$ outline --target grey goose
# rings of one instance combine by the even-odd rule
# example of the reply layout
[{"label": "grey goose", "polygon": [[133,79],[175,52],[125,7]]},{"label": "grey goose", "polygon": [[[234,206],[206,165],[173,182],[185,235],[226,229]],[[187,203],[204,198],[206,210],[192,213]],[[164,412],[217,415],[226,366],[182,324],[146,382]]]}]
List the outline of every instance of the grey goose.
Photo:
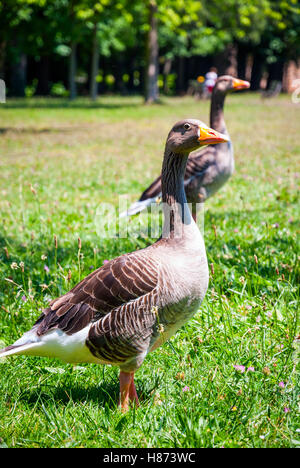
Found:
[{"label": "grey goose", "polygon": [[32,328],[13,344],[0,351],[0,357],[20,354],[58,358],[66,362],[76,363],[83,362],[115,365],[120,367],[120,406],[123,411],[127,411],[132,401],[138,404],[138,399],[134,383],[134,373],[141,365],[147,354],[161,345],[181,327],[196,312],[204,297],[208,286],[208,270],[205,247],[201,234],[189,211],[184,190],[184,172],[189,153],[200,146],[228,141],[227,137],[209,128],[199,121],[189,119],[176,123],[167,137],[162,169],[162,191],[164,218],[162,236],[153,244],[143,249],[122,255],[108,262],[90,274],[68,292],[50,303],[48,307],[44,309]]}]

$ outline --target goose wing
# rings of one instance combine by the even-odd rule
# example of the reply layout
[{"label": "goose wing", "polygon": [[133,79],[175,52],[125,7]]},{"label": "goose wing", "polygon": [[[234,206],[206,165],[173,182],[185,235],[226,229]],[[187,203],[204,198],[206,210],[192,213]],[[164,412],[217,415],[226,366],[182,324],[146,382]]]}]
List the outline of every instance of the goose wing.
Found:
[{"label": "goose wing", "polygon": [[52,301],[37,320],[34,326],[37,335],[41,336],[51,329],[56,328],[63,330],[66,334],[71,335],[79,331],[90,323],[98,320],[108,314],[113,310],[127,303],[145,295],[151,292],[156,288],[158,279],[158,266],[154,260],[142,250],[134,253],[127,254],[110,261],[100,268],[96,270],[80,282],[74,288],[64,295]]},{"label": "goose wing", "polygon": [[195,152],[188,160],[185,174],[185,178],[184,182],[186,187],[194,178],[200,178],[204,176],[210,166],[215,165],[216,159],[215,161],[216,149],[217,148],[210,146],[204,148],[200,151]]},{"label": "goose wing", "polygon": [[154,198],[160,196],[161,192],[161,174],[160,176],[156,178],[152,184],[143,192],[139,200],[140,201],[142,201],[146,200],[150,198]]}]

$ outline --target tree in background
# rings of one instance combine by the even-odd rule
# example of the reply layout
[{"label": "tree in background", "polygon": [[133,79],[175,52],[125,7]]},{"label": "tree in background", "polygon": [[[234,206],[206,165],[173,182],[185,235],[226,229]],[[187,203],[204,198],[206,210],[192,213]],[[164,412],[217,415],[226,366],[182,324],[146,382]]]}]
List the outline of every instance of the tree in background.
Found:
[{"label": "tree in background", "polygon": [[12,65],[11,82],[11,87],[15,95],[19,96],[23,96],[26,82],[26,66],[27,62],[26,53],[28,49],[24,43],[24,37],[26,33],[26,26],[31,23],[33,10],[34,1],[30,2],[25,0],[0,0],[0,78],[4,79],[6,76],[6,63],[9,59]]},{"label": "tree in background", "polygon": [[215,33],[226,31],[227,37],[225,41],[223,50],[226,59],[226,44],[234,44],[238,49],[238,70],[240,78],[245,78],[245,72],[247,57],[250,53],[253,61],[252,68],[251,88],[255,90],[259,89],[262,75],[265,68],[269,69],[269,82],[276,75],[277,79],[282,80],[283,62],[289,57],[299,57],[300,25],[300,9],[297,0],[224,0],[220,2],[205,0],[206,24],[212,24]]},{"label": "tree in background", "polygon": [[83,0],[77,1],[75,0],[73,8],[75,19],[78,25],[77,31],[80,31],[80,35],[77,34],[77,43],[90,44],[90,67],[89,94],[92,100],[96,99],[98,92],[98,85],[99,63],[101,56],[110,56],[113,51],[123,51],[132,40],[130,32],[130,28],[133,18],[130,12],[127,8],[128,4],[128,0],[120,0],[117,2],[114,0]]},{"label": "tree in background", "polygon": [[267,88],[271,87],[273,81],[278,82],[282,82],[284,67],[284,63],[288,60],[297,59],[300,55],[300,6],[297,0],[289,0],[283,1],[275,0],[271,0],[269,9],[266,13],[269,19],[261,37],[260,48],[260,53],[268,71],[268,81]]},{"label": "tree in background", "polygon": [[158,21],[157,14],[158,10],[156,0],[149,0],[147,7],[148,7],[148,31],[146,43],[146,69],[145,92],[145,100],[147,104],[157,101],[159,96],[158,85],[157,81],[158,79],[158,61],[159,57],[158,34]]},{"label": "tree in background", "polygon": [[146,69],[145,97],[145,101],[149,103],[157,101],[159,96],[157,81],[159,70],[159,50],[161,46],[165,51],[164,62],[166,63],[165,72],[165,76],[170,70],[171,63],[177,53],[180,57],[188,55],[188,49],[190,45],[190,36],[189,31],[199,27],[201,23],[200,14],[202,7],[202,1],[186,0],[147,0],[147,24],[146,29],[147,33],[145,69]]}]

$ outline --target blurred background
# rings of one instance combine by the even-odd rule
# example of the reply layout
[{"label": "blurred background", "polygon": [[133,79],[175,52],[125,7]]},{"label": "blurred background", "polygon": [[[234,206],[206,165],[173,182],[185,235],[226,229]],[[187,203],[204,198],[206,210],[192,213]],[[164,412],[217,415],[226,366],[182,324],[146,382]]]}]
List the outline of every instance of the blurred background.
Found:
[{"label": "blurred background", "polygon": [[107,93],[144,95],[146,102],[158,101],[160,95],[201,94],[205,75],[214,66],[219,74],[230,74],[251,81],[251,90],[261,90],[269,96],[283,92],[293,92],[300,76],[300,7],[297,0],[68,0],[0,0],[0,78],[5,80],[8,96],[61,96],[73,99],[77,96],[88,96],[92,99]]}]

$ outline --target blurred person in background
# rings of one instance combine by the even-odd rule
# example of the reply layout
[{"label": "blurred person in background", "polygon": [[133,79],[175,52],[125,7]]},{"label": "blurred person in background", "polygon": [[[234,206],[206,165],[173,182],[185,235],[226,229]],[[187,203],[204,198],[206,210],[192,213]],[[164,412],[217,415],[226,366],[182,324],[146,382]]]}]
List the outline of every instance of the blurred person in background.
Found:
[{"label": "blurred person in background", "polygon": [[204,89],[204,97],[209,98],[210,98],[212,91],[215,85],[216,81],[218,77],[217,70],[215,67],[211,67],[205,76]]}]

